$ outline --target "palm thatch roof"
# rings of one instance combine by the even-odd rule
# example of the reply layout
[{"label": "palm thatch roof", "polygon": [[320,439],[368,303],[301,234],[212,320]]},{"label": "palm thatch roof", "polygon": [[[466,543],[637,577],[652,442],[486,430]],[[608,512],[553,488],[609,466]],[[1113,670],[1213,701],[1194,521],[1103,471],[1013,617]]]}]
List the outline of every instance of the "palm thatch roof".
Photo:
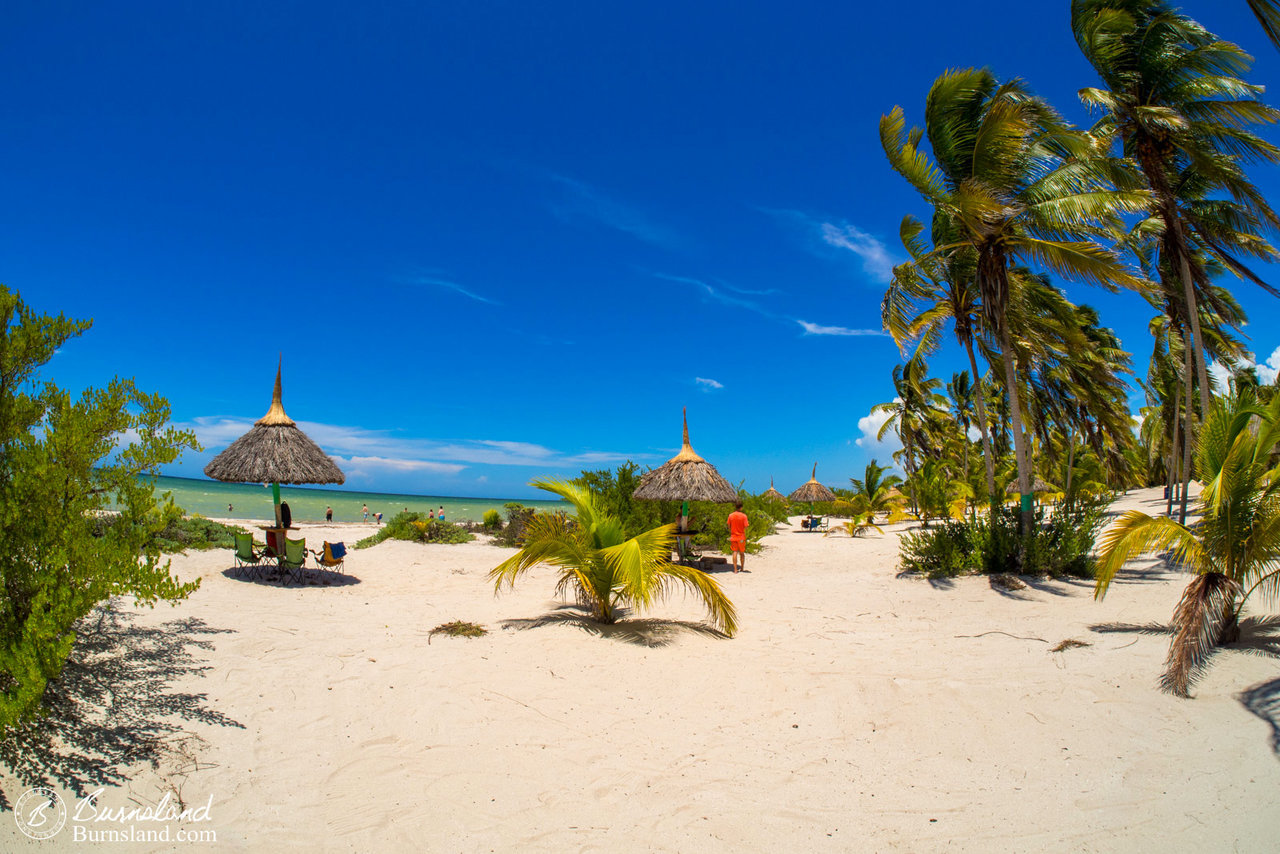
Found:
[{"label": "palm thatch roof", "polygon": [[281,375],[278,367],[271,407],[267,413],[247,432],[214,458],[203,470],[207,476],[220,481],[295,484],[342,484],[346,477],[329,456],[296,426],[284,411],[281,400]]},{"label": "palm thatch roof", "polygon": [[650,500],[709,501],[719,503],[737,502],[738,493],[727,480],[720,475],[714,466],[694,452],[689,441],[686,410],[684,417],[683,445],[680,453],[659,468],[646,473],[640,478],[640,484],[633,494],[636,499]]},{"label": "palm thatch roof", "polygon": [[[1058,488],[1050,484],[1039,476],[1036,476],[1032,484],[1032,493],[1054,492],[1059,491]],[[1018,494],[1019,488],[1016,479],[1006,489],[1006,494]]]},{"label": "palm thatch roof", "polygon": [[835,494],[827,487],[816,481],[816,462],[815,462],[812,476],[810,480],[789,495],[789,500],[796,502],[811,502],[831,501],[835,500]]},{"label": "palm thatch roof", "polygon": [[784,502],[787,501],[786,497],[775,489],[772,476],[769,489],[762,493],[759,497],[768,500]]}]

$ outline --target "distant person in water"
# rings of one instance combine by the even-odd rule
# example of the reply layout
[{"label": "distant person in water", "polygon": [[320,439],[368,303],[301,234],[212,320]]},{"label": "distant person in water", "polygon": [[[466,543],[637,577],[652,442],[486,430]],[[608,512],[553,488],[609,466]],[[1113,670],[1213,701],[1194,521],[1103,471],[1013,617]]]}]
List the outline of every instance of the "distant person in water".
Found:
[{"label": "distant person in water", "polygon": [[369,511],[367,504],[362,506],[362,511],[365,523],[367,523],[369,515]]},{"label": "distant person in water", "polygon": [[326,506],[326,522],[332,522],[333,512],[331,506]]},{"label": "distant person in water", "polygon": [[432,509],[429,512],[429,519],[430,521],[434,521],[436,517],[435,515],[435,511],[436,510]]},{"label": "distant person in water", "polygon": [[233,512],[233,508],[232,504],[229,503],[227,512],[229,513]]},{"label": "distant person in water", "polygon": [[375,524],[380,525],[382,521],[383,514],[380,512],[378,512],[374,514],[375,516]]},{"label": "distant person in water", "polygon": [[443,505],[439,509],[437,518],[441,521],[445,521],[445,511]]},{"label": "distant person in water", "polygon": [[736,574],[745,568],[745,555],[746,531],[749,525],[749,520],[747,516],[742,510],[743,505],[741,501],[736,501],[734,512],[729,515],[727,521],[730,532],[730,545],[733,562],[733,570]]}]

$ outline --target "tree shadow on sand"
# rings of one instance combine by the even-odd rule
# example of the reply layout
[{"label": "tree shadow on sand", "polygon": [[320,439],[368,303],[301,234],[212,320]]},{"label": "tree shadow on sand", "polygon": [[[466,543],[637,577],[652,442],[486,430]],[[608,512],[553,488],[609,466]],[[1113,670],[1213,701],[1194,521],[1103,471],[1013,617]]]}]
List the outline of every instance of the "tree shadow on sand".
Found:
[{"label": "tree shadow on sand", "polygon": [[1280,677],[1257,685],[1237,695],[1237,698],[1247,710],[1267,723],[1271,728],[1270,746],[1275,754],[1280,758]]},{"label": "tree shadow on sand", "polygon": [[233,581],[264,586],[297,588],[311,586],[339,587],[355,585],[361,583],[361,579],[356,576],[332,570],[308,568],[303,571],[299,580],[285,571],[271,568],[250,575],[237,568],[229,568],[222,572],[223,576]]},{"label": "tree shadow on sand", "polygon": [[705,623],[651,618],[626,619],[612,624],[600,623],[571,605],[566,605],[540,617],[528,619],[512,619],[503,621],[502,628],[522,631],[550,626],[573,626],[587,633],[610,640],[646,647],[665,647],[674,642],[680,635],[688,634],[725,639],[729,636]]},{"label": "tree shadow on sand", "polygon": [[[1272,658],[1280,658],[1280,616],[1245,616],[1239,620],[1240,637],[1237,641],[1215,649],[1210,659],[1198,672],[1194,682],[1211,666],[1212,658],[1224,651],[1235,651]],[[1280,756],[1280,678],[1258,685],[1236,696],[1251,713],[1265,720],[1272,728],[1272,749]],[[1090,625],[1089,630],[1100,633],[1118,633],[1171,636],[1174,632],[1172,625],[1153,622],[1141,624],[1125,623],[1110,623]]]},{"label": "tree shadow on sand", "polygon": [[[45,714],[41,718],[10,731],[0,743],[0,762],[22,789],[55,782],[83,798],[91,788],[128,783],[130,769],[145,763],[161,772],[180,801],[184,778],[201,767],[198,757],[201,738],[181,728],[188,722],[239,728],[244,726],[207,704],[207,695],[172,690],[171,683],[210,671],[199,653],[213,648],[212,636],[232,632],[211,627],[196,617],[172,620],[159,625],[138,625],[138,614],[118,611],[106,602],[76,625],[77,640],[59,678],[48,685],[43,698]],[[0,784],[0,809],[11,810],[10,793]]]}]

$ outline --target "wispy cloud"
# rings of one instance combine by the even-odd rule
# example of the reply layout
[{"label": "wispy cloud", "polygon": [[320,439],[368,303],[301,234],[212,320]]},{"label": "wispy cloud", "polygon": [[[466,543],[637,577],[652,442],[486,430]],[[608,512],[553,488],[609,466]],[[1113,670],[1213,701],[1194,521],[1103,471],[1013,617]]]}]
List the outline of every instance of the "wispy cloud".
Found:
[{"label": "wispy cloud", "polygon": [[[591,450],[568,452],[522,441],[479,439],[445,442],[429,439],[407,438],[389,432],[356,427],[299,421],[297,425],[323,449],[341,463],[364,469],[431,472],[454,475],[470,465],[524,466],[552,469],[621,463],[629,459],[642,462],[655,456],[647,453]],[[206,450],[217,453],[252,427],[253,420],[222,417],[200,417],[178,427],[193,430]]]},{"label": "wispy cloud", "polygon": [[454,291],[476,301],[491,304],[497,304],[494,300],[478,294],[455,282],[445,279],[433,277],[417,277],[411,280],[417,284],[430,285]]},{"label": "wispy cloud", "polygon": [[[670,275],[661,273],[653,273],[655,277],[663,280],[690,285],[700,292],[709,299],[722,304],[743,309],[757,313],[770,318],[776,318],[774,314],[753,301],[741,298],[724,292],[725,286],[716,287],[702,280],[688,277]],[[734,289],[727,288],[735,293],[741,294],[752,293]],[[770,292],[758,292],[762,295]]]},{"label": "wispy cloud", "polygon": [[869,275],[876,279],[887,283],[892,277],[895,260],[881,241],[853,225],[847,224],[837,225],[830,223],[822,223],[821,230],[823,240],[829,245],[851,251],[861,259],[863,270]]},{"label": "wispy cloud", "polygon": [[836,326],[825,326],[801,320],[795,320],[804,330],[806,335],[847,336],[884,336],[888,333],[875,329],[859,329]]},{"label": "wispy cloud", "polygon": [[705,391],[719,390],[724,388],[723,384],[713,379],[700,377],[695,377],[695,383],[698,384]]},{"label": "wispy cloud", "polygon": [[551,211],[563,219],[585,218],[653,244],[669,248],[678,246],[682,242],[676,233],[664,226],[658,224],[640,210],[611,198],[600,190],[579,180],[554,174],[550,178],[566,190],[563,198],[551,204]]}]

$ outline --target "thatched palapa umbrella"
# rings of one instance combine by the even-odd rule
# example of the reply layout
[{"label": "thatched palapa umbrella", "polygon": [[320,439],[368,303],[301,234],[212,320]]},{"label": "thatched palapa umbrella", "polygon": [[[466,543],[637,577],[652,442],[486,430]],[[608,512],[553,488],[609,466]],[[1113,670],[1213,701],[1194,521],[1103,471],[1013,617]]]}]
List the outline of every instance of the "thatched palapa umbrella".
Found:
[{"label": "thatched palapa umbrella", "polygon": [[[1032,493],[1040,493],[1057,491],[1057,488],[1048,483],[1041,477],[1037,475],[1032,484]],[[1018,486],[1015,480],[1009,486],[1006,490],[1006,494],[1018,494]]]},{"label": "thatched palapa umbrella", "polygon": [[281,367],[278,366],[271,408],[251,429],[214,458],[203,470],[208,477],[225,482],[271,483],[277,527],[281,525],[280,497],[279,484],[342,484],[346,477],[328,455],[296,426],[284,411],[281,400]]},{"label": "thatched palapa umbrella", "polygon": [[789,500],[795,502],[804,502],[810,504],[810,516],[813,515],[813,503],[818,502],[835,500],[835,495],[829,488],[816,481],[816,462],[815,462],[812,476],[810,480],[790,494]]},{"label": "thatched palapa umbrella", "polygon": [[762,493],[759,497],[767,500],[785,502],[787,501],[786,497],[775,489],[772,476],[769,489]]},{"label": "thatched palapa umbrella", "polygon": [[684,413],[683,444],[681,452],[660,467],[643,475],[633,497],[644,500],[675,500],[686,502],[682,508],[682,518],[687,517],[687,502],[693,500],[727,503],[736,502],[739,493],[718,472],[715,467],[696,453],[690,445],[687,421],[687,409]]}]

